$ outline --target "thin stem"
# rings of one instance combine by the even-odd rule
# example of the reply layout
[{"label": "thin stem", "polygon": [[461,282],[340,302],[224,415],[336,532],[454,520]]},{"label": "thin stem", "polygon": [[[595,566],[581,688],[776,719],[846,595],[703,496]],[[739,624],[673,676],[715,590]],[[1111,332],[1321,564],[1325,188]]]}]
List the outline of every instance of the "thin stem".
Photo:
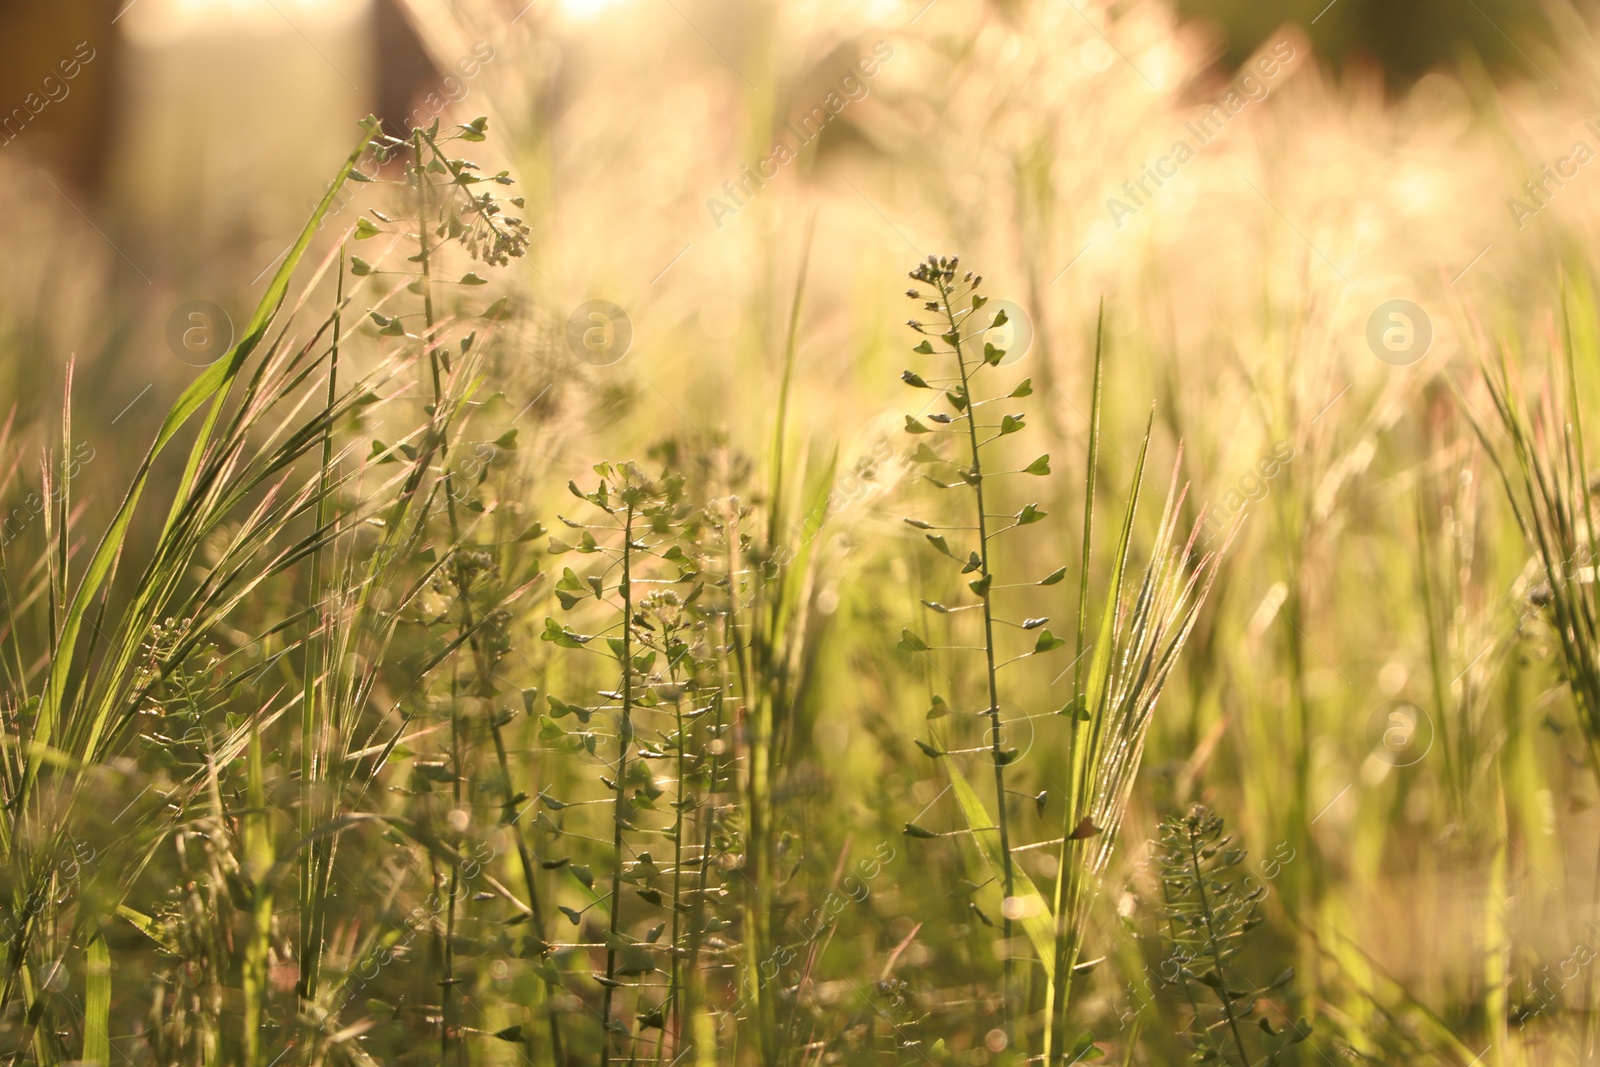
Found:
[{"label": "thin stem", "polygon": [[[670,956],[671,964],[668,1000],[670,1007],[674,1055],[682,1046],[682,1020],[679,1003],[680,989],[680,972],[679,943],[682,908],[682,882],[684,811],[684,781],[686,765],[686,744],[681,691],[674,703],[677,745],[677,800],[673,831],[674,856],[673,873],[673,911],[671,925]],[[677,667],[671,664],[670,634],[666,637],[668,652],[670,678],[677,683]]]},{"label": "thin stem", "polygon": [[610,902],[609,936],[607,940],[606,970],[601,1018],[603,1029],[601,1067],[607,1067],[611,1059],[611,1011],[615,992],[616,948],[620,919],[621,882],[623,870],[623,836],[627,759],[631,735],[632,691],[632,652],[631,648],[632,610],[631,570],[634,506],[629,504],[625,515],[622,563],[621,595],[623,600],[622,673],[622,709],[618,732],[619,754],[615,787],[613,851],[614,865]]},{"label": "thin stem", "polygon": [[1206,941],[1211,954],[1219,984],[1217,994],[1243,1067],[1251,1067],[1228,993],[1225,970],[1217,940],[1215,920],[1205,887],[1205,875],[1202,869],[1199,851],[1199,834],[1192,829],[1187,831],[1191,870],[1198,893],[1206,926]]},{"label": "thin stem", "polygon": [[[975,492],[979,543],[981,594],[984,624],[984,647],[987,669],[991,742],[997,803],[997,822],[1003,866],[1004,895],[1007,900],[1014,895],[1014,868],[1010,850],[1003,754],[1003,729],[1000,717],[996,662],[994,646],[990,554],[980,447],[974,419],[967,420],[972,462],[973,488]],[[951,300],[952,290],[941,277],[937,282],[945,315],[949,323],[960,374],[962,394],[967,405],[972,403],[971,377],[965,357]],[[1004,997],[1008,1033],[1012,1026],[1012,961],[1008,950],[1003,963]],[[1003,935],[1008,944],[1012,935],[1012,922],[1002,908]]]}]

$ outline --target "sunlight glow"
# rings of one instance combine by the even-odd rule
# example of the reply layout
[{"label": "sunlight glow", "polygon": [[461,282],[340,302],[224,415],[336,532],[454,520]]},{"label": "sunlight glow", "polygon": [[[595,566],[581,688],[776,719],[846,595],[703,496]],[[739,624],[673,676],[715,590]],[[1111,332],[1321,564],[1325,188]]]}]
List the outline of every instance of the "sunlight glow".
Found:
[{"label": "sunlight glow", "polygon": [[590,18],[598,16],[608,9],[619,4],[622,0],[559,0],[559,4],[562,11],[569,15],[580,18]]},{"label": "sunlight glow", "polygon": [[194,34],[220,32],[255,31],[282,29],[288,33],[308,27],[328,27],[346,23],[365,14],[370,6],[370,0],[134,0],[123,5],[124,16],[118,22],[132,40],[141,45],[162,45]]}]

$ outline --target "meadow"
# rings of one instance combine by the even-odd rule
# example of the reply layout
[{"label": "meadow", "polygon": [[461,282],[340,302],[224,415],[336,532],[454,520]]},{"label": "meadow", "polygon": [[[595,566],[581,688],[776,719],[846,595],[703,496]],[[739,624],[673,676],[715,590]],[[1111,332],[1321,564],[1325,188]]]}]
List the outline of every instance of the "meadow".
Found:
[{"label": "meadow", "polygon": [[[9,408],[0,451],[0,1052],[13,1064],[1003,1065],[1091,1063],[1570,1065],[1600,1063],[1600,496],[1597,44],[1589,11],[1552,5],[1557,44],[1515,43],[1526,70],[1493,75],[1470,56],[1397,89],[1355,64],[1330,73],[1303,29],[1285,24],[1235,67],[1215,64],[1220,44],[1161,5],[813,1],[751,6],[712,24],[692,5],[408,3],[439,68],[460,74],[403,129],[355,119],[264,168],[274,196],[229,195],[227,165],[112,238],[8,155],[0,160],[0,211],[0,384]],[[135,266],[120,239],[192,213],[200,259]],[[155,154],[179,115],[142,130]]]}]

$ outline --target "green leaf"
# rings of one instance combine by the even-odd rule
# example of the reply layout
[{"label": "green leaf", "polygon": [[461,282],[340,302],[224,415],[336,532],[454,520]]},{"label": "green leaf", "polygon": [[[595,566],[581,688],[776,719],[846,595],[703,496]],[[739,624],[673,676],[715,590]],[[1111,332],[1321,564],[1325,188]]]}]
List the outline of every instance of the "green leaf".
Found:
[{"label": "green leaf", "polygon": [[[997,827],[983,804],[953,761],[946,761],[954,794],[979,852],[990,872],[997,880],[1003,877],[1005,865]],[[1013,891],[1022,901],[1031,901],[1034,906],[1027,908],[1020,922],[1048,977],[1053,978],[1055,966],[1054,928],[1049,906],[1020,865],[1013,865]]]},{"label": "green leaf", "polygon": [[1029,503],[1014,517],[1018,526],[1027,525],[1043,520],[1049,514],[1038,509],[1037,505]]},{"label": "green leaf", "polygon": [[364,240],[379,235],[382,231],[378,226],[365,217],[360,217],[357,222],[354,234],[355,240]]},{"label": "green leaf", "polygon": [[169,544],[182,515],[191,504],[202,462],[216,447],[214,432],[243,364],[256,351],[282,306],[293,274],[380,124],[371,115],[363,124],[364,133],[277,269],[234,347],[190,382],[170,408],[111,521],[88,560],[69,602],[58,609],[60,619],[49,670],[43,683],[23,779],[11,795],[14,806],[29,798],[41,761],[55,748],[57,726],[80,731],[73,752],[84,762],[92,762],[120,699],[120,690],[109,691],[105,697],[84,708],[84,717],[68,723],[61,722],[70,673],[82,665],[76,651],[81,629],[123,553],[127,532],[158,456],[196,413],[210,405],[193,440],[184,470],[174,485],[172,503],[160,533],[161,542]]},{"label": "green leaf", "polygon": [[1024,416],[1019,414],[1003,416],[999,430],[999,435],[1004,436],[1021,431],[1024,427]]},{"label": "green leaf", "polygon": [[1051,474],[1049,454],[1044,454],[1031,463],[1028,467],[1024,468],[1023,473],[1039,476]]},{"label": "green leaf", "polygon": [[1010,398],[1019,398],[1031,395],[1033,391],[1031,382],[1031,378],[1025,378],[1009,395]]},{"label": "green leaf", "polygon": [[907,822],[904,826],[904,835],[917,839],[937,839],[939,835],[914,825],[915,824]]},{"label": "green leaf", "polygon": [[102,936],[95,932],[89,941],[87,948],[84,1013],[83,1062],[107,1067],[111,1064],[109,1024],[111,997],[111,968],[109,950]]},{"label": "green leaf", "polygon": [[926,389],[931,387],[921,376],[908,369],[902,372],[902,380],[907,384],[913,387]]},{"label": "green leaf", "polygon": [[1035,584],[1042,586],[1051,586],[1060,583],[1064,578],[1066,574],[1067,568],[1063,566],[1039,581]]},{"label": "green leaf", "polygon": [[1075,1064],[1089,1062],[1106,1057],[1105,1051],[1094,1044],[1092,1034],[1086,1031],[1080,1034],[1074,1043],[1069,1054],[1066,1059],[1066,1064]]},{"label": "green leaf", "polygon": [[918,635],[908,629],[902,629],[902,638],[897,646],[901,651],[916,652],[924,652],[929,650],[927,643]]},{"label": "green leaf", "polygon": [[374,268],[366,261],[360,257],[353,255],[350,259],[350,271],[352,275],[359,276],[366,276],[374,273]]},{"label": "green leaf", "polygon": [[926,355],[933,354],[934,351],[929,341],[925,339],[912,349],[913,352]]},{"label": "green leaf", "polygon": [[993,574],[987,574],[968,583],[969,587],[973,593],[981,597],[986,596],[992,582]]},{"label": "green leaf", "polygon": [[945,461],[929,447],[927,443],[921,443],[909,458],[912,463],[940,463]]},{"label": "green leaf", "polygon": [[461,278],[459,284],[471,286],[483,285],[488,284],[487,280],[478,275],[474,272],[469,272]]},{"label": "green leaf", "polygon": [[938,551],[942,554],[950,558],[960,560],[950,547],[946,539],[943,535],[931,534],[927,534],[926,537],[929,543]]},{"label": "green leaf", "polygon": [[1048,652],[1067,644],[1063,639],[1056,637],[1046,628],[1041,632],[1034,649],[1034,654]]},{"label": "green leaf", "polygon": [[923,753],[931,758],[939,758],[947,754],[945,752],[926,743],[919,739],[913,739],[915,743]]},{"label": "green leaf", "polygon": [[913,434],[923,434],[931,432],[926,426],[916,419],[908,415],[905,418],[905,432]]},{"label": "green leaf", "polygon": [[945,717],[949,714],[950,708],[942,696],[935,694],[932,698],[930,708],[924,718],[930,721]]}]

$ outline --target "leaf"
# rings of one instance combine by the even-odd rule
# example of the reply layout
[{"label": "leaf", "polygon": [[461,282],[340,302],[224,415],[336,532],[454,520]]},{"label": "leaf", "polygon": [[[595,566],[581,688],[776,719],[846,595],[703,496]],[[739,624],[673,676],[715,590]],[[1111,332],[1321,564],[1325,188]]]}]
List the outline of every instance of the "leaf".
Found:
[{"label": "leaf", "polygon": [[[69,674],[81,664],[76,644],[92,606],[114,574],[116,561],[122,557],[128,529],[158,457],[189,420],[209,403],[209,408],[192,442],[186,464],[174,487],[171,505],[159,536],[168,543],[194,494],[203,459],[216,447],[214,431],[242,366],[260,344],[284,302],[291,278],[366,148],[379,129],[378,119],[370,115],[363,123],[363,134],[278,268],[233,348],[199,374],[184,390],[170,408],[113,517],[84,568],[70,601],[58,610],[59,621],[50,668],[44,680],[23,779],[11,794],[13,804],[20,805],[30,794],[42,760],[52,749],[67,693]],[[111,718],[119,696],[112,694],[85,709],[86,718],[64,725],[82,730],[74,752],[95,754]]]},{"label": "leaf", "polygon": [[111,1064],[109,1024],[111,997],[111,968],[109,950],[103,937],[97,931],[87,945],[84,1014],[83,1062],[107,1067]]},{"label": "leaf", "polygon": [[1066,574],[1067,568],[1063,566],[1035,584],[1042,586],[1052,586],[1061,582],[1064,578]]},{"label": "leaf", "polygon": [[460,279],[459,284],[471,286],[483,285],[488,284],[487,280],[478,275],[474,272],[469,272]]},{"label": "leaf", "polygon": [[357,276],[367,276],[374,273],[374,269],[372,265],[360,257],[353,255],[350,259],[350,274]]},{"label": "leaf", "polygon": [[987,574],[968,583],[969,587],[975,595],[982,597],[986,596],[989,591],[993,576],[992,574]]},{"label": "leaf", "polygon": [[999,430],[999,436],[1004,436],[1021,431],[1024,427],[1024,415],[1004,415]]},{"label": "leaf", "polygon": [[357,222],[354,234],[354,239],[359,240],[367,239],[378,235],[382,232],[378,226],[365,217],[360,217]]},{"label": "leaf", "polygon": [[930,721],[944,717],[949,714],[950,709],[943,697],[936,694],[932,698],[930,710],[925,714],[925,719]]},{"label": "leaf", "polygon": [[960,560],[950,547],[945,537],[941,535],[929,534],[926,536],[929,543],[942,554],[950,558]]},{"label": "leaf", "polygon": [[1033,389],[1032,390],[1031,378],[1024,378],[1009,395],[1009,398],[1020,398],[1032,395]]},{"label": "leaf", "polygon": [[1096,826],[1090,817],[1084,816],[1073,831],[1068,836],[1068,840],[1084,840],[1097,835],[1102,832],[1101,828]]},{"label": "leaf", "polygon": [[925,339],[912,349],[913,352],[926,355],[933,354],[934,351],[929,341]]},{"label": "leaf", "polygon": [[913,387],[926,389],[931,387],[921,376],[908,369],[902,372],[902,380],[907,384]]},{"label": "leaf", "polygon": [[947,754],[943,751],[918,739],[913,738],[914,742],[924,754],[932,758],[939,758]]},{"label": "leaf", "polygon": [[904,835],[917,839],[937,839],[939,835],[908,822],[904,826]]},{"label": "leaf", "polygon": [[927,443],[921,443],[909,459],[914,463],[937,463],[944,462],[943,458],[931,449]]},{"label": "leaf", "polygon": [[1046,454],[1041,456],[1024,468],[1022,473],[1038,476],[1051,474],[1049,454]]},{"label": "leaf", "polygon": [[916,419],[909,415],[905,416],[905,432],[915,434],[922,434],[931,432],[926,426]]},{"label": "leaf", "polygon": [[929,650],[927,643],[919,636],[908,629],[902,629],[902,640],[897,644],[898,650],[912,652],[924,652]]},{"label": "leaf", "polygon": [[434,782],[447,784],[455,782],[456,776],[453,770],[445,763],[415,763],[415,771],[424,778]]},{"label": "leaf", "polygon": [[1088,1062],[1104,1058],[1106,1054],[1104,1050],[1095,1045],[1091,1033],[1086,1031],[1081,1033],[1074,1043],[1066,1060],[1068,1065]]},{"label": "leaf", "polygon": [[[994,878],[1002,878],[1005,869],[998,830],[988,812],[956,765],[956,761],[946,761],[951,780],[952,790],[982,857]],[[1013,865],[1013,889],[1016,896],[1024,899],[1037,898],[1037,906],[1026,910],[1020,922],[1048,977],[1054,978],[1055,965],[1054,925],[1049,906],[1020,865]]]},{"label": "leaf", "polygon": [[1017,526],[1029,525],[1046,518],[1049,513],[1039,510],[1036,504],[1027,504],[1015,517]]},{"label": "leaf", "polygon": [[1065,640],[1054,636],[1049,630],[1045,629],[1041,632],[1034,649],[1035,654],[1048,652],[1065,645]]}]

